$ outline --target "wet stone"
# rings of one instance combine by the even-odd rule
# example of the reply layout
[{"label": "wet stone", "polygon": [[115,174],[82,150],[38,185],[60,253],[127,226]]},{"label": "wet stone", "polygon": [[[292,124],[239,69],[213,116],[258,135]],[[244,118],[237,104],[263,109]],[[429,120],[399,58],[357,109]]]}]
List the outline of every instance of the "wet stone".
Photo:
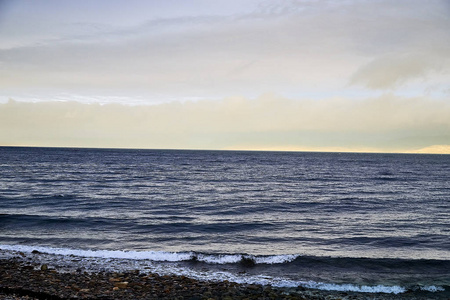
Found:
[{"label": "wet stone", "polygon": [[127,288],[128,284],[128,282],[117,282],[113,285],[116,287],[121,288],[119,289],[123,289]]},{"label": "wet stone", "polygon": [[113,300],[120,299],[126,300],[131,299],[199,299],[203,300],[210,299],[238,300],[247,299],[279,299],[284,300],[288,299],[297,300],[340,299],[344,300],[355,299],[414,299],[407,294],[397,295],[345,293],[310,290],[302,288],[292,289],[273,288],[269,286],[265,287],[258,285],[245,285],[229,282],[210,282],[197,280],[183,276],[148,274],[143,276],[141,272],[130,271],[126,274],[122,273],[101,272],[97,273],[81,272],[74,272],[70,273],[58,272],[59,268],[53,272],[43,272],[39,269],[46,263],[42,262],[34,267],[25,266],[23,261],[20,258],[16,259],[0,260],[0,299],[17,299],[12,296],[10,298],[2,297],[2,293],[13,295],[18,292],[29,300],[42,299],[109,299]]}]

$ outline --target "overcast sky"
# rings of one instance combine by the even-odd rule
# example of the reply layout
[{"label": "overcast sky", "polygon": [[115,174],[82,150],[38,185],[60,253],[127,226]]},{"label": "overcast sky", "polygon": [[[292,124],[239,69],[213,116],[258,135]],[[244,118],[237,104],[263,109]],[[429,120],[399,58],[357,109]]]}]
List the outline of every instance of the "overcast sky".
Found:
[{"label": "overcast sky", "polygon": [[450,1],[414,0],[306,1],[218,0],[110,1],[44,1],[0,0],[0,145],[70,146],[85,147],[123,147],[201,149],[238,149],[405,152],[423,151],[450,152]]}]

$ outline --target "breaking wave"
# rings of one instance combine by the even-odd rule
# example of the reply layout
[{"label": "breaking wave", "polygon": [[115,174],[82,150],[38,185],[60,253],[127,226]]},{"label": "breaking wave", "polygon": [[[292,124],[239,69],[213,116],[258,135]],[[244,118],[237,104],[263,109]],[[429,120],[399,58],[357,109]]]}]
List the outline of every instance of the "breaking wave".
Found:
[{"label": "breaking wave", "polygon": [[[242,284],[249,284],[268,285],[283,288],[293,288],[300,287],[331,291],[400,294],[412,289],[403,286],[379,284],[375,285],[365,285],[322,282],[311,280],[296,280],[281,276],[273,276],[261,274],[254,274],[243,272],[238,273],[220,270],[200,270],[192,268],[185,264],[172,264],[179,262],[202,262],[213,265],[240,264],[250,261],[256,265],[273,265],[290,263],[301,257],[300,255],[286,255],[258,256],[243,254],[210,254],[191,252],[138,251],[102,250],[88,250],[22,245],[0,245],[3,255],[16,256],[20,254],[27,256],[39,262],[40,256],[45,256],[45,260],[54,259],[56,264],[74,264],[78,263],[85,268],[92,271],[99,270],[99,268],[113,270],[131,270],[141,268],[159,274],[170,274],[187,276],[198,280],[213,281],[221,281],[225,280]],[[433,293],[446,291],[444,287],[436,285],[423,285],[413,289]],[[74,261],[74,257],[79,258]]]},{"label": "breaking wave", "polygon": [[194,261],[204,262],[210,264],[230,264],[244,262],[252,262],[255,264],[280,264],[293,261],[300,255],[284,255],[262,256],[258,256],[243,254],[205,254],[193,252],[176,252],[154,251],[133,251],[111,250],[84,250],[78,249],[56,248],[37,246],[15,245],[0,245],[0,249],[28,253],[38,252],[40,253],[70,256],[74,256],[92,258],[118,259],[147,260],[158,262],[171,262]]}]

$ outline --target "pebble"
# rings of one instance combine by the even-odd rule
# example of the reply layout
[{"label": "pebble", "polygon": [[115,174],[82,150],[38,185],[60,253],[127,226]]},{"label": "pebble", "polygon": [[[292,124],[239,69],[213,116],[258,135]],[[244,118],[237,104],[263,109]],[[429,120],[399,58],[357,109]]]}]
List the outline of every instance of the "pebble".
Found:
[{"label": "pebble", "polygon": [[332,292],[304,289],[289,290],[266,286],[237,284],[228,281],[218,282],[212,282],[200,281],[183,276],[178,276],[151,274],[146,274],[142,271],[132,271],[128,274],[103,272],[93,273],[83,272],[63,273],[52,268],[52,272],[44,272],[40,270],[48,270],[48,266],[44,264],[37,268],[29,266],[19,259],[0,259],[0,299],[20,300],[49,299],[57,300],[64,299],[121,299],[125,300],[132,299],[189,299],[196,300],[219,299],[228,300],[241,299],[319,300],[356,299],[420,299],[418,298],[404,298],[404,293],[400,298],[396,295]]},{"label": "pebble", "polygon": [[128,284],[128,282],[116,282],[114,285],[114,286],[119,288],[122,289],[127,288]]}]

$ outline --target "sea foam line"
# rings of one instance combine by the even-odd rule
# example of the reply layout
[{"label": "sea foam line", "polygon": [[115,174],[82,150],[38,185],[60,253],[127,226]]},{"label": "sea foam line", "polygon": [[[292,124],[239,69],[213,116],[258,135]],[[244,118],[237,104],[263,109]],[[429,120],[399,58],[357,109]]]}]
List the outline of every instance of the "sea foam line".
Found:
[{"label": "sea foam line", "polygon": [[74,256],[90,258],[119,259],[146,260],[158,261],[173,262],[188,260],[192,259],[192,253],[188,252],[180,252],[178,253],[174,252],[152,251],[133,251],[111,250],[83,250],[79,249],[55,248],[38,246],[16,245],[0,245],[0,249],[28,253],[35,251],[39,251],[41,253],[58,255],[69,256]]},{"label": "sea foam line", "polygon": [[[75,256],[83,258],[82,263],[85,268],[90,264],[104,264],[100,260],[106,259],[110,268],[124,270],[128,268],[131,270],[139,269],[140,266],[144,266],[147,271],[164,275],[168,274],[181,275],[199,280],[208,281],[222,281],[226,280],[240,284],[246,284],[269,285],[274,287],[287,288],[293,288],[300,287],[331,291],[398,294],[406,292],[406,288],[399,286],[389,286],[381,285],[371,286],[348,284],[339,284],[310,281],[301,281],[278,277],[273,277],[266,275],[258,275],[236,274],[225,271],[198,271],[185,267],[174,265],[147,264],[144,260],[152,260],[147,257],[159,258],[161,262],[165,262],[180,261],[180,256],[184,260],[188,260],[192,259],[192,252],[180,253],[145,251],[142,252],[134,251],[87,250],[78,250],[37,246],[13,245],[0,245],[0,249],[16,253],[19,252],[30,253],[36,250],[44,254],[57,255],[63,260],[69,259],[73,263],[69,256]],[[228,263],[236,261],[237,257],[242,257],[242,255],[218,255],[223,263]],[[432,292],[440,292],[446,290],[442,287],[433,285],[420,287],[421,290]],[[279,261],[278,256],[257,257],[264,261]],[[204,255],[203,259],[207,260],[216,257],[213,255]],[[127,266],[123,264],[123,259],[133,262]],[[290,259],[295,259],[295,255],[286,257]]]},{"label": "sea foam line", "polygon": [[154,266],[153,271],[157,273],[163,274],[168,272],[175,275],[180,275],[204,281],[228,281],[240,284],[253,284],[266,286],[268,285],[281,288],[296,288],[300,286],[306,288],[333,291],[340,291],[368,293],[377,293],[398,294],[406,292],[406,288],[399,286],[387,286],[383,285],[371,286],[361,286],[350,284],[337,284],[308,281],[300,281],[292,280],[280,277],[273,277],[265,275],[255,275],[235,274],[225,271],[203,271],[201,272],[194,270],[181,267],[168,266]]},{"label": "sea foam line", "polygon": [[111,250],[88,250],[61,248],[55,248],[38,246],[16,245],[0,245],[0,249],[29,253],[36,251],[47,254],[84,257],[114,259],[149,260],[159,262],[176,262],[194,260],[212,264],[224,264],[239,263],[244,259],[248,259],[252,261],[256,264],[280,264],[290,262],[296,259],[299,255],[285,255],[259,256],[236,254],[204,254],[192,252],[176,252],[154,251],[133,251]]}]

